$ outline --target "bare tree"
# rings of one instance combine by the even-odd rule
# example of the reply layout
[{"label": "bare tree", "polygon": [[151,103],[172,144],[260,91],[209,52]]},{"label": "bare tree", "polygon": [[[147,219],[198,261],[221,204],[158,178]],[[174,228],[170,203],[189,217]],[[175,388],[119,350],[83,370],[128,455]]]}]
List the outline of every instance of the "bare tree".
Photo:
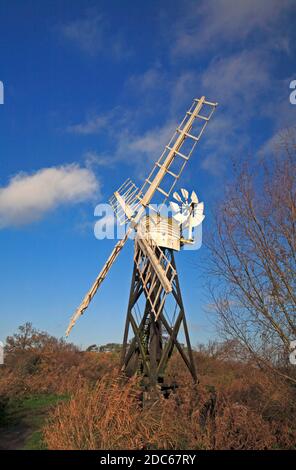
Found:
[{"label": "bare tree", "polygon": [[33,327],[31,322],[27,322],[19,327],[16,333],[6,338],[6,344],[5,349],[6,353],[13,354],[22,354],[28,351],[44,351],[53,352],[59,350],[71,350],[75,351],[79,349],[72,343],[66,343],[64,339],[59,339],[46,333],[47,332],[40,331]]},{"label": "bare tree", "polygon": [[226,336],[238,339],[247,347],[247,351],[263,365],[271,368],[296,383],[296,367],[289,364],[290,342],[296,338],[296,165],[296,147],[293,133],[287,132],[282,139],[274,154],[256,162],[252,167],[245,163],[237,168],[233,185],[226,192],[226,197],[217,212],[215,230],[209,244],[211,255],[211,271],[216,282],[211,287],[215,310],[218,318],[220,331]]}]

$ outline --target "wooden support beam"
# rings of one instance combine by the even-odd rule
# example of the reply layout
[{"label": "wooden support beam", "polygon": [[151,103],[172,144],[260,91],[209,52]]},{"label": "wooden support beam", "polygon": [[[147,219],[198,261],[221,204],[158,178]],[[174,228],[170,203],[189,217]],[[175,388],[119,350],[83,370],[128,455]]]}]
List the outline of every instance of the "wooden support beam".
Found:
[{"label": "wooden support beam", "polygon": [[[146,378],[148,383],[152,386],[162,382],[168,362],[172,354],[175,346],[180,354],[194,381],[197,382],[195,367],[188,331],[181,292],[177,275],[172,285],[173,289],[172,292],[176,301],[179,312],[172,325],[170,325],[164,314],[164,305],[165,297],[160,299],[159,292],[160,284],[156,276],[151,281],[151,286],[149,292],[144,289],[142,278],[138,270],[138,266],[135,259],[126,323],[121,364],[121,370],[126,372],[129,376],[139,370],[138,364],[140,359],[143,369],[143,373]],[[134,308],[143,292],[146,298],[145,307],[141,320],[138,327],[131,310]],[[186,341],[187,353],[180,344],[177,338],[181,325],[183,325]],[[171,264],[176,272],[176,267],[173,252],[167,249],[164,254]],[[128,328],[130,324],[134,333],[134,337],[131,342],[127,351],[128,342]],[[162,337],[162,327],[165,329],[169,337],[167,343],[163,348]],[[155,321],[153,310],[153,304],[159,313],[158,319]],[[149,265],[148,263],[145,270],[149,272]]]},{"label": "wooden support beam", "polygon": [[142,340],[140,334],[139,334],[141,330],[138,328],[136,323],[130,311],[129,317],[132,327],[134,331],[135,336],[140,352],[142,357],[143,365],[145,371],[148,376],[150,375],[150,367],[148,361],[147,362],[146,352],[145,352],[142,344]]},{"label": "wooden support beam", "polygon": [[[157,372],[160,376],[161,375],[163,374],[169,358],[173,350],[173,348],[176,343],[175,341],[177,337],[180,327],[184,314],[181,310],[180,312],[174,326],[173,327],[170,332],[169,339],[166,345],[162,354],[162,356],[158,366]],[[163,318],[160,319],[163,320]]]},{"label": "wooden support beam", "polygon": [[171,282],[168,279],[165,271],[159,262],[154,252],[147,242],[144,238],[138,237],[137,242],[142,250],[148,258],[150,263],[151,263],[156,274],[164,290],[169,294],[172,290]]},{"label": "wooden support beam", "polygon": [[166,169],[168,169],[171,163],[175,156],[176,151],[178,151],[186,137],[186,133],[190,131],[192,127],[194,119],[201,109],[205,100],[204,96],[199,99],[191,115],[173,146],[172,147],[163,163],[162,168],[159,169],[150,186],[145,194],[142,199],[142,204],[144,207],[148,206],[155,192],[159,186],[164,177],[166,173]]}]

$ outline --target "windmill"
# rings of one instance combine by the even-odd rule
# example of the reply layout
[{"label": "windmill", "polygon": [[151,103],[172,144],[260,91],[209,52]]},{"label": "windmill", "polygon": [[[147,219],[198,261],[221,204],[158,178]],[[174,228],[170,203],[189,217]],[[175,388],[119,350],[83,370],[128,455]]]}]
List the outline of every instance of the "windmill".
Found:
[{"label": "windmill", "polygon": [[[193,229],[203,221],[203,203],[199,202],[195,192],[190,193],[185,189],[181,189],[181,195],[177,192],[173,192],[182,173],[215,110],[217,103],[208,101],[204,96],[193,100],[192,104],[141,188],[128,178],[109,200],[119,223],[127,226],[124,238],[117,243],[95,281],[71,319],[66,333],[67,337],[76,321],[85,311],[131,234],[135,231],[133,270],[125,325],[121,358],[121,369],[128,377],[138,372],[143,376],[145,385],[149,387],[157,385],[165,389],[164,378],[166,367],[174,349],[178,350],[191,374],[194,381],[197,379],[174,254],[187,244],[193,244]],[[173,213],[171,217],[163,215],[161,210],[172,193],[175,200],[170,203]],[[179,342],[178,335],[182,325],[186,341],[185,347]],[[158,203],[158,209],[150,210],[153,202]],[[134,337],[129,341],[130,330]]]},{"label": "windmill", "polygon": [[180,223],[183,228],[188,228],[188,236],[187,234],[188,241],[193,240],[193,228],[201,224],[205,217],[203,213],[204,209],[204,204],[198,201],[198,198],[195,192],[196,191],[192,191],[189,203],[189,193],[186,189],[182,188],[181,191],[181,197],[176,191],[173,195],[174,199],[175,199],[179,202],[177,203],[171,200],[170,205],[174,213],[175,211],[174,219]]}]

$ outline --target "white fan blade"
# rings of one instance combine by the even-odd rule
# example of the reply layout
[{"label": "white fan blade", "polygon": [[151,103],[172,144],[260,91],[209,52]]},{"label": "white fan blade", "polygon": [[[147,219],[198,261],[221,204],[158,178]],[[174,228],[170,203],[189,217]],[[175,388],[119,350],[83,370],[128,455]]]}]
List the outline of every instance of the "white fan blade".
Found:
[{"label": "white fan blade", "polygon": [[188,200],[189,193],[186,189],[182,188],[181,191],[181,192],[183,196],[186,201]]},{"label": "white fan blade", "polygon": [[181,205],[182,209],[182,212],[187,211],[189,211],[190,207],[190,205],[186,203],[182,203],[182,207]]},{"label": "white fan blade", "polygon": [[191,196],[191,202],[195,203],[193,204],[198,204],[199,201],[197,196],[195,192],[196,191],[192,191]]},{"label": "white fan blade", "polygon": [[170,205],[172,210],[177,213],[180,212],[180,206],[176,203],[172,201],[171,200]]},{"label": "white fan blade", "polygon": [[179,224],[183,224],[187,218],[187,216],[185,216],[181,213],[176,214],[174,216],[174,220],[176,220]]},{"label": "white fan blade", "polygon": [[181,197],[178,193],[179,192],[175,192],[174,191],[173,196],[178,202],[182,202],[182,198]]},{"label": "white fan blade", "polygon": [[205,217],[205,215],[201,214],[201,215],[199,214],[195,216],[190,220],[190,222],[192,227],[195,227],[201,224],[202,220],[203,221]]},{"label": "white fan blade", "polygon": [[195,205],[194,212],[196,214],[202,214],[204,210],[204,203],[203,202],[199,203],[196,207]]}]

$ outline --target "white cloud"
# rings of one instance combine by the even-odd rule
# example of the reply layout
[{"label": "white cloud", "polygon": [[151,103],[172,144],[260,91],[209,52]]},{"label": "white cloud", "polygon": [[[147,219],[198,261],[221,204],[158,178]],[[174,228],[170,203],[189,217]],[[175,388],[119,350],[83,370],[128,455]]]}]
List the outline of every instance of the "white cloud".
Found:
[{"label": "white cloud", "polygon": [[112,167],[114,163],[113,159],[103,154],[99,154],[95,151],[92,150],[88,151],[84,154],[85,164],[86,167],[91,169],[97,166],[100,167]]},{"label": "white cloud", "polygon": [[70,125],[66,128],[66,131],[70,133],[76,134],[87,135],[96,134],[107,127],[110,120],[110,116],[107,114],[103,114],[101,115],[94,116],[90,118],[89,118],[84,122],[76,124]]},{"label": "white cloud", "polygon": [[120,161],[133,167],[133,171],[137,176],[137,178],[144,179],[147,175],[147,171],[151,171],[153,163],[158,160],[164,148],[168,143],[177,124],[178,123],[166,122],[162,125],[160,125],[141,133],[136,133],[130,128],[123,128],[121,132],[117,134],[117,138],[116,147],[114,152],[109,158],[114,162]]},{"label": "white cloud", "polygon": [[201,165],[200,165],[202,169],[207,171],[214,176],[220,176],[224,173],[225,169],[225,163],[224,159],[219,155],[214,153],[210,153],[202,160]]},{"label": "white cloud", "polygon": [[108,111],[104,112],[96,113],[92,112],[87,114],[85,119],[80,122],[73,124],[68,125],[65,129],[66,132],[74,134],[83,135],[95,135],[100,133],[103,131],[108,133],[112,132],[114,125],[121,127],[126,121],[127,111],[124,110],[117,106],[112,109]]},{"label": "white cloud", "polygon": [[246,155],[248,148],[250,144],[249,137],[247,132],[242,132],[243,123],[238,120],[230,111],[218,106],[218,108],[214,114],[210,123],[206,130],[206,135],[201,144],[201,155],[203,155],[200,167],[214,176],[224,176],[230,160]]},{"label": "white cloud", "polygon": [[[170,99],[169,109],[172,116],[177,117],[175,116],[181,113],[180,117],[183,118],[185,111],[184,107],[189,107],[191,104],[193,99],[202,96],[199,80],[198,74],[191,71],[183,71],[177,78],[171,82]],[[195,95],[200,92],[200,96]]]},{"label": "white cloud", "polygon": [[[209,92],[215,96],[215,100],[221,101],[224,106],[235,104],[240,107],[243,114],[245,110],[241,106],[245,106],[248,110],[252,110],[253,106],[253,100],[263,91],[270,86],[270,60],[261,50],[249,51],[245,51],[221,58],[214,58],[202,75],[201,85],[204,90]],[[258,113],[258,109],[253,110]]]},{"label": "white cloud", "polygon": [[[280,50],[288,50],[287,38],[279,36],[285,25],[279,22],[282,13],[287,11],[291,4],[289,0],[279,2],[262,0],[258,7],[255,1],[246,2],[230,0],[213,0],[213,2],[189,2],[187,19],[179,29],[171,47],[175,47],[182,34],[187,34],[186,21],[192,22],[189,29],[190,43],[183,51],[185,55],[205,45],[213,52],[212,59],[206,62],[202,68],[189,64],[181,66],[179,74],[172,73],[158,62],[140,74],[132,74],[126,82],[125,92],[132,94],[132,98],[142,99],[138,109],[129,108],[112,113],[112,127],[106,121],[106,116],[98,115],[72,127],[72,131],[84,134],[99,132],[104,128],[112,140],[113,150],[110,154],[96,155],[92,160],[99,165],[108,165],[120,161],[133,165],[134,171],[143,175],[158,157],[167,143],[174,129],[183,116],[193,97],[204,95],[210,100],[219,102],[219,106],[200,144],[205,159],[200,161],[203,169],[215,175],[221,175],[226,169],[230,158],[256,151],[252,146],[251,135],[252,119],[269,119],[271,125],[283,126],[281,117],[294,111],[285,97],[279,94],[279,89],[288,94],[285,87],[274,75],[274,67]],[[242,46],[238,39],[244,38],[257,28],[264,39],[254,47],[252,40]],[[159,126],[143,127],[143,121],[151,122],[151,115],[156,117]],[[231,39],[233,48],[225,48],[225,53],[221,55],[221,44]],[[270,31],[271,26],[276,23],[275,32]]]},{"label": "white cloud", "polygon": [[140,74],[132,74],[125,83],[125,90],[134,97],[141,100],[141,106],[138,118],[145,117],[148,115],[161,116],[165,115],[167,120],[176,119],[176,114],[184,112],[184,106],[189,106],[190,102],[195,94],[198,90],[198,73],[185,69],[178,73],[172,73],[168,70],[157,63]]},{"label": "white cloud", "polygon": [[163,71],[159,65],[156,65],[146,70],[142,73],[130,75],[126,83],[127,87],[134,90],[134,92],[139,93],[145,93],[147,92],[163,86],[164,82],[165,75]]},{"label": "white cloud", "polygon": [[[263,47],[259,47],[254,50],[243,50],[239,53],[235,53],[221,57],[214,58],[200,76],[202,88],[209,99],[217,100],[219,105],[215,116],[207,131],[207,141],[204,147],[208,155],[202,163],[202,168],[214,174],[220,174],[221,165],[215,165],[219,161],[229,161],[229,156],[233,159],[252,154],[256,154],[257,150],[256,138],[252,141],[254,134],[254,124],[264,120],[267,124],[273,128],[273,132],[288,125],[295,123],[295,117],[288,100],[288,80],[279,80],[274,75],[275,57]],[[271,144],[267,143],[266,148]]]},{"label": "white cloud", "polygon": [[276,131],[260,148],[256,154],[260,157],[268,155],[275,153],[279,153],[283,148],[288,149],[290,144],[294,148],[296,148],[296,133],[295,120],[292,126],[283,128]]},{"label": "white cloud", "polygon": [[258,151],[258,155],[259,157],[268,155],[274,153],[275,150],[279,143],[280,138],[280,134],[277,132],[273,135],[267,140],[264,143],[260,148]]},{"label": "white cloud", "polygon": [[[103,154],[92,151],[87,157],[87,166],[98,165],[111,166],[118,161],[133,165],[134,171],[143,173],[157,158],[193,97],[205,94],[208,99],[219,102],[219,106],[201,144],[205,157],[201,167],[212,173],[222,172],[223,166],[216,162],[227,161],[231,153],[246,154],[253,151],[250,131],[253,119],[268,119],[271,126],[283,127],[283,117],[294,112],[285,96],[278,94],[281,89],[286,93],[285,85],[281,86],[274,73],[274,67],[282,52],[289,53],[292,42],[286,20],[295,6],[295,0],[231,0],[193,1],[189,0],[180,6],[183,15],[178,15],[178,21],[171,21],[171,31],[166,30],[167,44],[174,60],[165,67],[160,59],[140,73],[133,71],[125,83],[124,93],[132,95],[131,103],[142,101],[138,108],[128,106],[109,113],[93,115],[81,122],[68,127],[67,131],[85,136],[105,131],[110,139],[110,150]],[[65,36],[85,50],[91,49],[94,42],[99,50],[111,31],[106,22],[99,14],[92,14],[65,26]],[[158,125],[147,129],[143,122],[151,123],[151,115],[156,117]],[[183,56],[194,60],[176,69],[176,58],[179,67]]]},{"label": "white cloud", "polygon": [[[178,123],[167,122],[163,125],[158,126],[141,133],[136,133],[131,127],[124,127],[117,131],[114,139],[115,145],[113,152],[101,154],[92,151],[85,153],[86,165],[89,168],[96,166],[114,167],[120,162],[133,167],[133,171],[139,179],[147,176],[146,172],[151,169],[154,162],[158,160],[165,146],[169,141]],[[111,137],[113,135],[111,131]]]},{"label": "white cloud", "polygon": [[[247,0],[216,0],[208,1],[204,0],[201,2],[188,2],[186,9],[188,13],[174,33],[176,39],[172,43],[172,51],[173,55],[178,57],[192,55],[198,52],[208,52],[209,50],[221,45],[221,42],[233,43],[237,47],[237,41],[246,39],[251,33],[255,31],[263,35],[267,32],[271,32],[272,28],[281,18],[283,13],[287,12],[291,8],[295,7],[295,2],[292,0]],[[273,38],[275,42],[278,35],[273,29]],[[284,47],[287,48],[286,42]]]},{"label": "white cloud", "polygon": [[151,159],[156,160],[162,151],[164,147],[168,142],[173,132],[176,127],[177,123],[169,122],[162,126],[157,127],[147,131],[147,132],[142,135],[136,135],[129,139],[125,145],[124,143],[124,139],[122,139],[121,147],[121,151],[123,154],[125,150],[130,154],[134,154],[135,157],[140,155],[144,156],[147,160],[151,161]]},{"label": "white cloud", "polygon": [[75,20],[65,24],[61,27],[61,31],[65,38],[70,41],[77,45],[81,50],[87,53],[92,55],[100,50],[103,46],[103,21],[101,15],[96,15],[94,16]]},{"label": "white cloud", "polygon": [[[85,153],[86,166],[91,167],[95,165],[113,167],[118,161],[134,167],[134,171],[142,176],[160,156],[176,128],[183,118],[186,110],[190,107],[194,94],[198,87],[196,75],[189,71],[183,72],[172,78],[156,64],[155,67],[149,68],[142,74],[132,75],[126,83],[126,88],[130,91],[135,88],[134,93],[141,93],[141,106],[137,108],[123,108],[119,106],[104,114],[98,114],[76,124],[67,127],[67,131],[84,135],[97,134],[104,130],[110,141],[110,151],[103,153],[99,153],[94,149]],[[151,116],[157,119],[160,124],[142,128],[144,121],[151,122]],[[152,97],[155,90],[160,90],[163,96],[156,100]]]},{"label": "white cloud", "polygon": [[63,166],[47,168],[43,168],[32,174],[20,173],[11,178],[7,186],[0,188],[0,228],[11,226],[20,226],[40,219],[44,214],[62,204],[82,202],[92,197],[95,193],[99,191],[99,184],[93,172],[86,168],[82,168],[75,164],[69,164]]},{"label": "white cloud", "polygon": [[270,64],[261,51],[243,51],[243,52],[213,59],[199,76],[200,88],[209,100],[218,101],[219,105],[206,132],[206,137],[201,143],[203,158],[201,162],[201,168],[215,176],[224,175],[230,159],[234,159],[240,155],[246,154],[250,151],[251,144],[248,131],[253,118],[263,112],[260,103],[264,102],[263,96],[270,91]]},{"label": "white cloud", "polygon": [[84,53],[93,57],[99,54],[103,54],[114,59],[119,60],[125,59],[130,56],[131,52],[130,48],[128,48],[120,32],[114,33],[112,26],[105,18],[94,9],[86,10],[86,14],[82,17],[63,24],[59,26],[58,30],[62,37],[74,45]]}]

